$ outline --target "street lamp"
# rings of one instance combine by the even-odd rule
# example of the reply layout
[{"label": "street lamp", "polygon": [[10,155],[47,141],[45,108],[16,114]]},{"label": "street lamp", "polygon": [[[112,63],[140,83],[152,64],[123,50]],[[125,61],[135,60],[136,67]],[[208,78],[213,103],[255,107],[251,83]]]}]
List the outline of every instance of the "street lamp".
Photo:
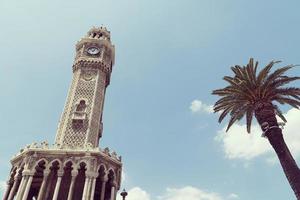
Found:
[{"label": "street lamp", "polygon": [[124,188],[120,195],[124,198],[122,199],[125,200],[125,199],[128,194]]}]

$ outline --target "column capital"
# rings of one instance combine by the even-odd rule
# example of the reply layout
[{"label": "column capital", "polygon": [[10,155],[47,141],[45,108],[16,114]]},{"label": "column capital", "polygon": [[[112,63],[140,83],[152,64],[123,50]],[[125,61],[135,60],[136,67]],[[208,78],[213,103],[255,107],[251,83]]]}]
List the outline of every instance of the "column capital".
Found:
[{"label": "column capital", "polygon": [[17,173],[14,177],[14,181],[19,180],[22,178],[22,175]]},{"label": "column capital", "polygon": [[108,179],[107,175],[105,175],[100,178],[102,182],[107,182],[108,180]]},{"label": "column capital", "polygon": [[14,181],[12,179],[8,179],[10,180],[6,181],[6,184],[9,185],[13,185]]},{"label": "column capital", "polygon": [[111,181],[110,184],[111,186],[116,188],[117,186],[117,182],[115,181]]},{"label": "column capital", "polygon": [[97,172],[91,171],[86,171],[85,173],[86,177],[91,178],[97,178],[98,174]]},{"label": "column capital", "polygon": [[78,174],[78,170],[76,169],[77,170],[72,170],[71,172],[71,176],[74,177],[76,177]]},{"label": "column capital", "polygon": [[45,176],[48,176],[50,174],[51,170],[49,169],[45,169],[43,172],[44,177]]},{"label": "column capital", "polygon": [[27,170],[23,170],[22,175],[23,176],[33,176],[34,175],[34,171],[26,169]]},{"label": "column capital", "polygon": [[64,173],[64,171],[62,170],[58,170],[57,172],[57,176],[60,177],[62,177]]}]

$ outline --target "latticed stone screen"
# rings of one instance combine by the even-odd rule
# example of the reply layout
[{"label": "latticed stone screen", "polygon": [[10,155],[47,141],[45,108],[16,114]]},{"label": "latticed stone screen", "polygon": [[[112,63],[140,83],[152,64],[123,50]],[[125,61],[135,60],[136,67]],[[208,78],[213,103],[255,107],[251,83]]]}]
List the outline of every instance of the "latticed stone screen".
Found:
[{"label": "latticed stone screen", "polygon": [[[103,105],[103,101],[105,89],[105,73],[100,70],[92,69],[86,69],[84,70],[80,69],[74,72],[73,78],[66,104],[64,110],[58,130],[56,141],[57,142],[63,145],[71,147],[82,147],[86,144],[89,143],[93,146],[97,145],[99,134],[100,118],[102,110]],[[74,122],[73,120],[74,114],[78,105],[83,99],[86,104],[85,114],[85,118],[80,126],[74,126]]]},{"label": "latticed stone screen", "polygon": [[103,71],[99,70],[98,75],[98,79],[96,88],[95,93],[94,106],[92,112],[90,123],[90,131],[88,135],[87,142],[93,144],[91,145],[96,146],[98,145],[99,135],[100,134],[99,132],[101,120],[100,119],[102,115],[103,110],[104,98],[105,94],[106,84],[105,79],[106,81],[106,75]]}]

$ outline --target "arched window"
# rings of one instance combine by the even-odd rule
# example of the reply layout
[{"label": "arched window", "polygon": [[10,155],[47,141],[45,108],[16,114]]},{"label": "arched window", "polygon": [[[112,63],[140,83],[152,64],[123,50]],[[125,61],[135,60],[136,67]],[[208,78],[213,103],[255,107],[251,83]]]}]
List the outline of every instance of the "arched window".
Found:
[{"label": "arched window", "polygon": [[85,100],[80,100],[80,101],[76,106],[75,110],[73,114],[73,121],[72,119],[73,124],[73,128],[82,128],[84,124],[84,123],[86,120],[86,110],[87,106]]},{"label": "arched window", "polygon": [[101,39],[103,38],[103,34],[101,33],[99,33],[98,38]]},{"label": "arched window", "polygon": [[86,108],[86,104],[84,100],[81,100],[77,106],[76,109],[77,112],[84,112]]}]

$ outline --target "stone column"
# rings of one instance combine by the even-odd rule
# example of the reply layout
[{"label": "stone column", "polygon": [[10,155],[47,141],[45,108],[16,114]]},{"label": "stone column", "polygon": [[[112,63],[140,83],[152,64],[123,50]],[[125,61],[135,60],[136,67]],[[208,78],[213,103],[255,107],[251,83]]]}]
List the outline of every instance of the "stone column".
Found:
[{"label": "stone column", "polygon": [[82,200],[87,200],[89,186],[90,180],[90,175],[89,177],[88,172],[86,172],[85,175],[85,182],[83,191]]},{"label": "stone column", "polygon": [[116,187],[114,183],[111,185],[111,195],[110,200],[115,200],[115,192],[116,190],[115,189]]},{"label": "stone column", "polygon": [[96,182],[96,177],[93,177],[92,179],[91,188],[92,186],[91,190],[90,199],[93,200],[94,199],[94,195]]},{"label": "stone column", "polygon": [[[27,169],[28,170],[23,170],[22,175],[22,179],[17,193],[16,200],[22,200],[25,194],[25,192],[31,176],[32,178],[33,176],[35,171],[31,171]],[[29,190],[31,188],[27,189]],[[29,187],[31,186],[28,186],[28,188]],[[31,185],[31,181],[30,184]],[[27,194],[28,196],[28,193]]]},{"label": "stone column", "polygon": [[52,200],[57,200],[57,199],[59,192],[61,182],[63,174],[63,171],[58,171],[57,174],[58,178],[57,176],[57,181],[55,187],[54,194]]},{"label": "stone column", "polygon": [[17,189],[18,186],[22,177],[21,175],[17,173],[14,178],[14,181],[13,186],[8,197],[8,200],[13,200],[14,196],[16,195]]},{"label": "stone column", "polygon": [[74,187],[75,181],[78,174],[78,170],[76,169],[77,170],[72,170],[71,175],[72,176],[69,190],[68,195],[68,199],[66,200],[72,200]]},{"label": "stone column", "polygon": [[43,172],[43,179],[40,189],[37,200],[42,200],[44,199],[45,191],[47,183],[48,176],[49,176],[50,171],[48,168],[46,171],[46,168]]},{"label": "stone column", "polygon": [[21,193],[22,195],[24,185],[26,181],[27,176],[26,178],[26,176],[22,176],[20,186],[19,184],[18,190],[16,194],[16,200],[19,200],[21,197]]},{"label": "stone column", "polygon": [[92,198],[93,198],[94,188],[95,188],[96,178],[98,174],[98,173],[93,172],[91,171],[87,171],[85,174],[86,178],[85,179],[85,183],[84,187],[83,196],[82,200],[88,200]]},{"label": "stone column", "polygon": [[108,180],[108,178],[105,174],[104,178],[103,176],[101,180],[102,181],[101,190],[101,195],[100,200],[104,200],[105,194],[106,184]]},{"label": "stone column", "polygon": [[29,175],[28,180],[26,184],[26,185],[23,197],[22,196],[22,200],[27,200],[28,195],[31,185],[33,179],[33,175]]},{"label": "stone column", "polygon": [[117,198],[117,191],[120,189],[117,187],[117,183],[115,183],[115,188],[114,199],[116,200]]},{"label": "stone column", "polygon": [[8,197],[11,192],[13,185],[15,185],[15,182],[10,180],[8,181],[7,182],[7,187],[3,197],[3,200],[7,200]]}]

